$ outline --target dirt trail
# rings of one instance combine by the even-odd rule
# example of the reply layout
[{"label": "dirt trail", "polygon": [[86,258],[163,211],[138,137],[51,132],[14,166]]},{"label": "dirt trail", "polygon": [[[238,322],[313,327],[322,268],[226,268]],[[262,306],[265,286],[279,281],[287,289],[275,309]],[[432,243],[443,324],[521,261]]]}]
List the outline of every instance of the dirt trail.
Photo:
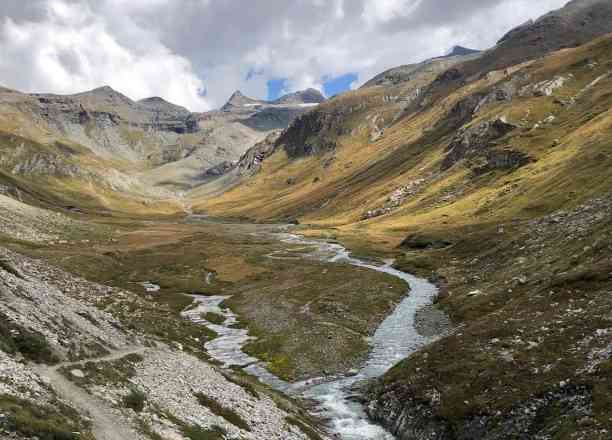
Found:
[{"label": "dirt trail", "polygon": [[[142,440],[146,438],[123,422],[116,412],[105,402],[91,395],[68,380],[58,370],[64,367],[69,367],[84,362],[66,362],[52,366],[40,366],[38,370],[39,374],[47,379],[58,395],[70,403],[81,412],[89,415],[92,420],[92,432],[97,440]],[[84,360],[88,361],[110,361],[117,360],[127,355],[145,352],[146,348],[142,347],[131,347],[114,351],[110,354],[103,357]]]}]

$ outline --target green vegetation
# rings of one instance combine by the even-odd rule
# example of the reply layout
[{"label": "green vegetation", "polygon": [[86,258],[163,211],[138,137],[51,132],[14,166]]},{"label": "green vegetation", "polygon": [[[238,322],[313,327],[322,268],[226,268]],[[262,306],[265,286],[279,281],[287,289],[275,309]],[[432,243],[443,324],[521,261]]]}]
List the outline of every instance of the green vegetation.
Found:
[{"label": "green vegetation", "polygon": [[201,393],[197,393],[195,396],[200,404],[210,410],[214,414],[223,418],[230,423],[243,430],[252,431],[249,425],[241,416],[231,409],[224,406],[215,400]]},{"label": "green vegetation", "polygon": [[[84,386],[90,384],[98,385],[119,384],[124,384],[129,383],[129,379],[135,376],[137,364],[143,360],[142,356],[136,353],[125,355],[122,359],[111,361],[89,361],[78,364],[74,364],[68,367],[63,367],[60,371],[66,378],[80,386]],[[83,378],[72,375],[71,371],[76,369],[83,371],[86,375]]]},{"label": "green vegetation", "polygon": [[41,406],[22,399],[6,395],[0,395],[0,411],[8,416],[3,428],[25,437],[36,437],[42,440],[94,440],[88,428],[78,416],[75,411],[60,402],[56,402],[52,405]]},{"label": "green vegetation", "polygon": [[241,387],[245,391],[253,397],[259,400],[260,395],[255,386],[251,381],[253,377],[249,376],[245,377],[240,375],[246,374],[242,372],[242,369],[238,369],[234,374],[224,374],[225,379]]},{"label": "green vegetation", "polygon": [[185,426],[182,431],[185,436],[191,440],[224,440],[225,438],[226,431],[222,428],[218,426],[213,426],[209,429],[203,428],[197,425],[193,425],[189,426]]},{"label": "green vegetation", "polygon": [[40,363],[53,364],[59,361],[45,337],[41,334],[32,330],[26,329],[14,323],[5,315],[0,312],[0,349],[10,354],[18,352],[22,354],[25,358],[36,363]]},{"label": "green vegetation", "polygon": [[281,335],[262,334],[252,341],[248,342],[243,348],[244,352],[264,361],[267,363],[267,368],[274,374],[281,378],[288,379],[292,377],[295,373],[295,365],[287,354],[280,352],[287,344],[289,336],[285,334]]},{"label": "green vegetation", "polygon": [[136,412],[142,412],[145,406],[147,399],[146,394],[142,391],[136,388],[137,387],[132,387],[128,395],[123,398],[123,403],[126,408],[130,408]]},{"label": "green vegetation", "polygon": [[219,325],[223,325],[226,319],[226,317],[220,314],[212,312],[206,312],[208,313],[203,313],[201,317],[205,320],[213,324]]},{"label": "green vegetation", "polygon": [[266,272],[252,278],[252,287],[247,295],[234,295],[227,302],[230,307],[248,326],[250,334],[257,338],[244,346],[245,352],[267,362],[268,368],[280,378],[292,381],[323,374],[324,370],[330,373],[344,373],[360,364],[369,348],[365,337],[369,336],[406,293],[408,288],[402,281],[389,275],[344,264],[330,264],[304,259],[298,265],[292,260],[273,260],[274,271]]}]

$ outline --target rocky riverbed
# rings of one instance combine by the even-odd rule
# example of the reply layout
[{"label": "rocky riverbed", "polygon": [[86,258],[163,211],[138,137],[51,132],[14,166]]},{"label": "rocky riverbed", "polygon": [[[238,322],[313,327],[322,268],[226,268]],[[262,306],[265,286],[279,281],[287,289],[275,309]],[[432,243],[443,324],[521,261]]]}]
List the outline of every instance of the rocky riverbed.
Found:
[{"label": "rocky riverbed", "polygon": [[[291,234],[278,234],[279,239],[290,246],[286,251],[275,251],[268,257],[276,259],[296,259],[305,258],[316,259],[330,263],[345,263],[389,274],[405,281],[410,287],[408,294],[380,326],[370,340],[371,351],[363,367],[349,375],[331,378],[316,378],[292,384],[277,378],[266,369],[264,363],[244,353],[243,346],[252,339],[247,330],[234,328],[238,322],[238,318],[230,309],[218,307],[227,297],[195,297],[197,305],[183,313],[190,320],[203,324],[220,335],[217,339],[208,343],[206,348],[212,357],[226,366],[238,366],[279,391],[307,398],[316,402],[314,414],[328,421],[330,431],[335,435],[348,440],[382,440],[393,439],[392,435],[379,426],[369,421],[362,405],[353,399],[354,384],[380,376],[398,362],[449,328],[450,324],[444,314],[430,306],[437,293],[437,288],[429,282],[392,268],[390,261],[385,264],[370,263],[351,257],[349,251],[339,244],[310,240]],[[214,313],[224,316],[225,320],[219,325],[206,320],[206,313]]]}]

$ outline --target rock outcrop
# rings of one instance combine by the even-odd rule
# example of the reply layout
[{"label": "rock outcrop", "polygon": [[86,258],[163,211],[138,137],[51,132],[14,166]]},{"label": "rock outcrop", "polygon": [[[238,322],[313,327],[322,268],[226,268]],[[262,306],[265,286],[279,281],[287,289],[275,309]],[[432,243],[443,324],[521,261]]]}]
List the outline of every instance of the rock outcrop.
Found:
[{"label": "rock outcrop", "polygon": [[[492,143],[497,140],[502,138],[512,131],[516,129],[515,125],[508,123],[504,118],[499,118],[494,120],[480,123],[475,126],[460,130],[451,142],[447,148],[447,153],[441,164],[441,169],[445,171],[464,158],[484,153],[492,147]],[[501,162],[501,156],[499,161],[492,159],[493,164]]]}]

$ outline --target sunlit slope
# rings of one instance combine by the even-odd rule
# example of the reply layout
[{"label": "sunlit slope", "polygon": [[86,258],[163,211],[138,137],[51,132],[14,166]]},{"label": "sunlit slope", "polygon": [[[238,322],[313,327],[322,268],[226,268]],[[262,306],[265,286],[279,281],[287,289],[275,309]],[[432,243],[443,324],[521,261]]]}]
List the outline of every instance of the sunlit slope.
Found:
[{"label": "sunlit slope", "polygon": [[350,225],[372,229],[405,230],[413,228],[484,222],[545,213],[562,205],[574,205],[612,186],[610,167],[612,116],[610,109],[612,102],[612,37],[606,36],[578,48],[561,50],[544,58],[489,73],[428,105],[415,114],[404,114],[406,103],[418,87],[408,83],[393,88],[377,87],[355,91],[334,99],[296,121],[283,137],[276,153],[264,162],[261,172],[233,190],[211,200],[198,200],[197,208],[210,214],[263,219],[299,218],[300,222],[329,226]]},{"label": "sunlit slope", "polygon": [[145,168],[143,164],[127,160],[119,155],[115,158],[101,156],[91,149],[62,134],[50,124],[49,119],[40,117],[35,108],[33,98],[15,91],[3,89],[0,105],[0,185],[5,193],[18,195],[31,204],[57,208],[77,207],[81,209],[101,211],[120,211],[146,214],[175,212],[183,210],[178,203],[170,200],[166,192],[145,186],[137,177],[137,173]]}]

